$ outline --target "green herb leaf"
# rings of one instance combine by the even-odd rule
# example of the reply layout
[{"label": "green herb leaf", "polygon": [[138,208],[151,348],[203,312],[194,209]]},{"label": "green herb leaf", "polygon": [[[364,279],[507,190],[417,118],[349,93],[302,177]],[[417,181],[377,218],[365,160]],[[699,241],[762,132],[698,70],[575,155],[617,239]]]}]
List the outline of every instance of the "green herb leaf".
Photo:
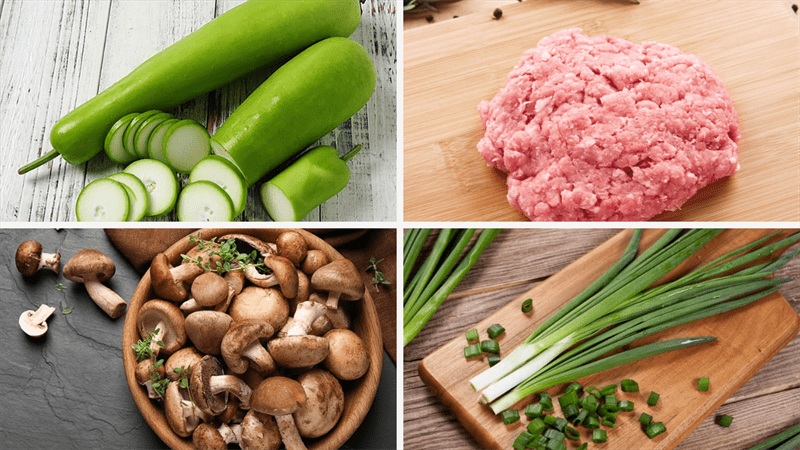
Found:
[{"label": "green herb leaf", "polygon": [[55,288],[58,291],[62,291],[66,289],[64,285],[60,283],[56,283]]},{"label": "green herb leaf", "polygon": [[67,306],[69,307],[64,307],[62,310],[62,314],[65,315],[70,314],[74,308],[73,306]]}]

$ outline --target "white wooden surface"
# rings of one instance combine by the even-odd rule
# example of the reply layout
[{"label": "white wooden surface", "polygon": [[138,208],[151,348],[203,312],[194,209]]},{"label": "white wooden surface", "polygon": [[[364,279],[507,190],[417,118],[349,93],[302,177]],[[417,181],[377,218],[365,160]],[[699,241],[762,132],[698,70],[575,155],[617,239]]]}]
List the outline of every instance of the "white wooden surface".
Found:
[{"label": "white wooden surface", "polygon": [[[78,193],[87,183],[124,169],[101,154],[82,165],[72,166],[60,158],[23,176],[17,174],[17,168],[52,149],[48,138],[52,125],[69,111],[120,79],[143,61],[244,0],[0,0],[0,221],[46,222],[75,220],[74,208]],[[362,44],[370,54],[378,72],[377,87],[369,103],[351,119],[321,139],[320,144],[334,145],[342,153],[359,143],[364,145],[362,152],[350,162],[351,182],[343,191],[307,216],[306,221],[395,221],[397,206],[397,74],[396,3],[392,0],[364,0],[361,24],[351,38]],[[270,74],[263,72],[245,77],[171,111],[181,118],[192,118],[209,126],[212,133],[238,104]],[[261,203],[257,186],[249,188],[247,210],[237,219],[252,221],[270,221]],[[173,221],[177,218],[172,214],[151,219],[155,221]]]}]

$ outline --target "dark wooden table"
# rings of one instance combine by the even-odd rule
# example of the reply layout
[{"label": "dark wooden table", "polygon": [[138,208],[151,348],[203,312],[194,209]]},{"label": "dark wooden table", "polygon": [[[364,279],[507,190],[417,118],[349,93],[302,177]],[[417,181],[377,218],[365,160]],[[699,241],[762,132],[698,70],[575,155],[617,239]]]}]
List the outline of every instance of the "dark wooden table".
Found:
[{"label": "dark wooden table", "polygon": [[[463,449],[478,448],[476,441],[420,380],[417,369],[420,361],[431,352],[485,317],[615,234],[619,229],[521,229],[505,229],[485,251],[472,270],[417,337],[404,349],[403,414],[404,448],[417,450],[455,448]],[[800,421],[800,408],[796,407],[800,399],[800,336],[797,336],[679,445],[678,450],[715,449],[746,449],[764,438]],[[800,314],[800,279],[786,284],[780,292]],[[800,275],[800,258],[796,258],[778,272],[779,276],[797,279]],[[714,416],[725,413],[736,418],[730,428],[724,428],[714,423]],[[612,440],[604,449],[611,450]]]}]

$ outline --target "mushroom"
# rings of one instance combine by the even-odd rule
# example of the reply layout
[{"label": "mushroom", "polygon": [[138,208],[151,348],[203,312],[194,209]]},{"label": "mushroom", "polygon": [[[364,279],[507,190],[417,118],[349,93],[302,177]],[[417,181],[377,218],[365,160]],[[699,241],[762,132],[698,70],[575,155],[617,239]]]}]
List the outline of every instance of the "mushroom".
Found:
[{"label": "mushroom", "polygon": [[357,300],[363,297],[365,289],[360,273],[353,263],[347,259],[338,259],[326,265],[314,272],[311,278],[312,288],[329,292],[326,304],[329,309],[337,309],[339,299],[351,301]]},{"label": "mushroom", "polygon": [[242,429],[240,445],[243,450],[257,449],[260,450],[279,450],[281,443],[281,439],[280,432],[274,417],[256,411],[251,409],[245,416],[241,424]]},{"label": "mushroom", "polygon": [[245,272],[247,279],[257,286],[267,288],[275,286],[279,286],[282,293],[286,298],[292,298],[297,295],[298,285],[297,271],[291,261],[286,258],[272,254],[264,256],[263,260],[265,265],[270,269],[272,273],[268,275],[262,274],[257,270],[255,266],[249,266]]},{"label": "mushroom", "polygon": [[242,292],[246,277],[243,269],[235,269],[226,273],[223,278],[228,285],[228,293],[225,301],[218,304],[214,307],[214,311],[227,312],[233,298],[237,295]]},{"label": "mushroom", "polygon": [[277,254],[291,261],[294,265],[299,266],[306,256],[308,248],[307,244],[303,236],[299,233],[295,231],[287,231],[280,234],[277,238],[275,243],[277,248]]},{"label": "mushroom", "polygon": [[188,296],[187,284],[206,271],[206,264],[209,270],[215,270],[219,256],[209,254],[218,248],[218,244],[206,245],[202,248],[196,247],[186,254],[185,262],[176,267],[172,266],[165,253],[158,253],[152,262],[150,268],[151,283],[156,294],[162,298],[174,302],[181,302]]},{"label": "mushroom", "polygon": [[202,359],[203,355],[194,347],[184,347],[170,355],[165,363],[166,377],[171,381],[176,381],[180,378],[180,374],[175,370],[183,368],[189,376],[192,367],[198,363]]},{"label": "mushroom", "polygon": [[[351,325],[351,319],[349,314],[345,308],[339,308],[335,309],[328,309],[326,312],[326,316],[332,323],[334,328],[339,328],[350,329]],[[309,300],[324,304],[326,299],[318,293],[314,293],[309,296]]]},{"label": "mushroom", "polygon": [[244,381],[233,375],[225,375],[221,365],[217,359],[209,355],[205,355],[199,364],[192,369],[190,377],[190,389],[191,397],[200,410],[211,415],[218,415],[226,409],[226,393],[231,393],[240,400],[242,409],[250,409],[250,402],[252,390]]},{"label": "mushroom", "polygon": [[55,312],[56,308],[42,304],[36,311],[28,310],[22,313],[19,318],[19,326],[26,334],[32,337],[39,337],[45,334],[48,330],[48,326],[46,320]]},{"label": "mushroom", "polygon": [[324,365],[333,375],[342,380],[354,380],[359,378],[365,374],[369,367],[370,362],[366,347],[362,339],[355,333],[349,330],[343,329],[334,329],[324,335],[329,344],[330,350],[328,355],[324,361]]},{"label": "mushroom", "polygon": [[282,440],[287,450],[305,450],[306,448],[297,430],[292,414],[302,407],[306,401],[306,396],[302,385],[298,382],[289,378],[278,376],[268,378],[261,382],[253,392],[252,399],[252,409],[259,412],[275,417]]},{"label": "mushroom", "polygon": [[287,322],[282,330],[286,336],[290,336],[305,335],[309,334],[313,323],[320,317],[325,316],[327,309],[325,305],[311,301],[306,301],[297,305],[297,308],[291,322]]},{"label": "mushroom", "polygon": [[330,260],[324,252],[320,250],[308,250],[306,257],[301,264],[301,268],[304,273],[309,276],[313,275],[314,272],[320,268],[328,264]]},{"label": "mushroom", "polygon": [[246,320],[233,324],[222,339],[221,352],[224,360],[230,371],[237,374],[242,374],[252,365],[258,372],[267,375],[275,370],[275,364],[270,355],[261,344],[260,340],[270,338],[275,330],[266,322],[255,320]]},{"label": "mushroom", "polygon": [[147,389],[148,398],[153,399],[161,397],[153,388],[153,378],[159,380],[163,378],[165,374],[165,368],[163,364],[156,365],[156,362],[150,359],[144,359],[138,363],[135,369],[135,377],[138,383]]},{"label": "mushroom", "polygon": [[199,351],[205,354],[212,355],[219,355],[221,352],[221,344],[224,337],[235,320],[230,316],[222,312],[207,310],[193,312],[185,318],[185,325],[186,333],[190,340]]},{"label": "mushroom", "polygon": [[250,246],[252,248],[258,251],[259,254],[263,257],[264,255],[276,253],[271,245],[257,238],[247,235],[234,233],[225,235],[219,238],[219,242],[223,242],[232,239],[243,242]]},{"label": "mushroom", "polygon": [[60,253],[50,254],[52,253],[43,253],[43,248],[41,244],[34,240],[29,240],[20,244],[16,252],[16,256],[15,260],[17,269],[24,276],[31,276],[41,269],[49,269],[58,274],[60,262]]},{"label": "mushroom", "polygon": [[226,450],[229,443],[239,443],[241,435],[241,425],[237,424],[230,426],[226,424],[222,424],[217,428],[208,423],[204,423],[197,426],[192,435],[192,442],[195,449],[212,450]]},{"label": "mushroom", "polygon": [[206,272],[196,277],[191,286],[191,291],[192,297],[181,304],[180,309],[183,311],[189,311],[191,312],[205,308],[212,307],[226,300],[230,289],[229,285],[223,277],[215,272]]},{"label": "mushroom", "polygon": [[323,337],[307,335],[297,335],[277,338],[271,340],[267,343],[269,352],[275,362],[282,367],[291,368],[299,368],[310,367],[323,361],[328,356],[329,350],[328,340]]},{"label": "mushroom", "polygon": [[293,414],[297,429],[301,436],[307,438],[316,438],[328,433],[336,424],[342,415],[344,404],[344,397],[343,390],[338,380],[327,371],[320,369],[312,369],[298,376],[297,381],[303,386],[307,400],[303,406]]},{"label": "mushroom", "polygon": [[81,283],[85,285],[90,297],[112,318],[118,318],[126,311],[127,303],[119,295],[109,288],[102,284],[113,276],[115,272],[114,262],[103,253],[93,249],[84,249],[73,256],[65,265],[63,273],[66,278],[74,282]]},{"label": "mushroom", "polygon": [[211,417],[199,410],[188,397],[188,390],[180,387],[178,383],[170,383],[164,395],[164,412],[168,423],[173,431],[178,435],[182,437],[189,437],[201,421],[206,422],[211,420]]},{"label": "mushroom", "polygon": [[265,321],[271,325],[274,330],[280,330],[288,319],[289,313],[289,307],[288,303],[284,297],[278,290],[253,286],[248,286],[241,291],[232,301],[228,311],[231,317],[237,322],[250,319]]},{"label": "mushroom", "polygon": [[290,315],[294,315],[296,308],[298,304],[308,300],[311,293],[310,290],[310,282],[307,276],[303,272],[299,270],[296,270],[298,278],[298,285],[297,292],[295,296],[289,300],[290,304]]},{"label": "mushroom", "polygon": [[[184,323],[184,318],[178,307],[173,304],[163,300],[153,299],[144,303],[140,309],[137,318],[137,328],[141,339],[145,341],[153,332],[150,348],[155,356],[162,352],[168,355],[173,353],[182,347],[186,341],[186,333]],[[159,341],[163,343],[163,347],[158,345]]]}]

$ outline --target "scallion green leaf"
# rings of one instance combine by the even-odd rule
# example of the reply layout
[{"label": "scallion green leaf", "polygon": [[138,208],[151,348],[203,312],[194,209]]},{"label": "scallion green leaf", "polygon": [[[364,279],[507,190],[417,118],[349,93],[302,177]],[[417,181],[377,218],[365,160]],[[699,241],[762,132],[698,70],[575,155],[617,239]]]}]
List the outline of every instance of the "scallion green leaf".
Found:
[{"label": "scallion green leaf", "polygon": [[656,406],[659,400],[660,396],[661,395],[654,391],[652,391],[649,395],[647,400],[647,404],[651,406]]},{"label": "scallion green leaf", "polygon": [[503,325],[497,324],[493,324],[487,329],[487,333],[491,339],[495,339],[504,333],[505,331],[504,327],[501,326]]}]

